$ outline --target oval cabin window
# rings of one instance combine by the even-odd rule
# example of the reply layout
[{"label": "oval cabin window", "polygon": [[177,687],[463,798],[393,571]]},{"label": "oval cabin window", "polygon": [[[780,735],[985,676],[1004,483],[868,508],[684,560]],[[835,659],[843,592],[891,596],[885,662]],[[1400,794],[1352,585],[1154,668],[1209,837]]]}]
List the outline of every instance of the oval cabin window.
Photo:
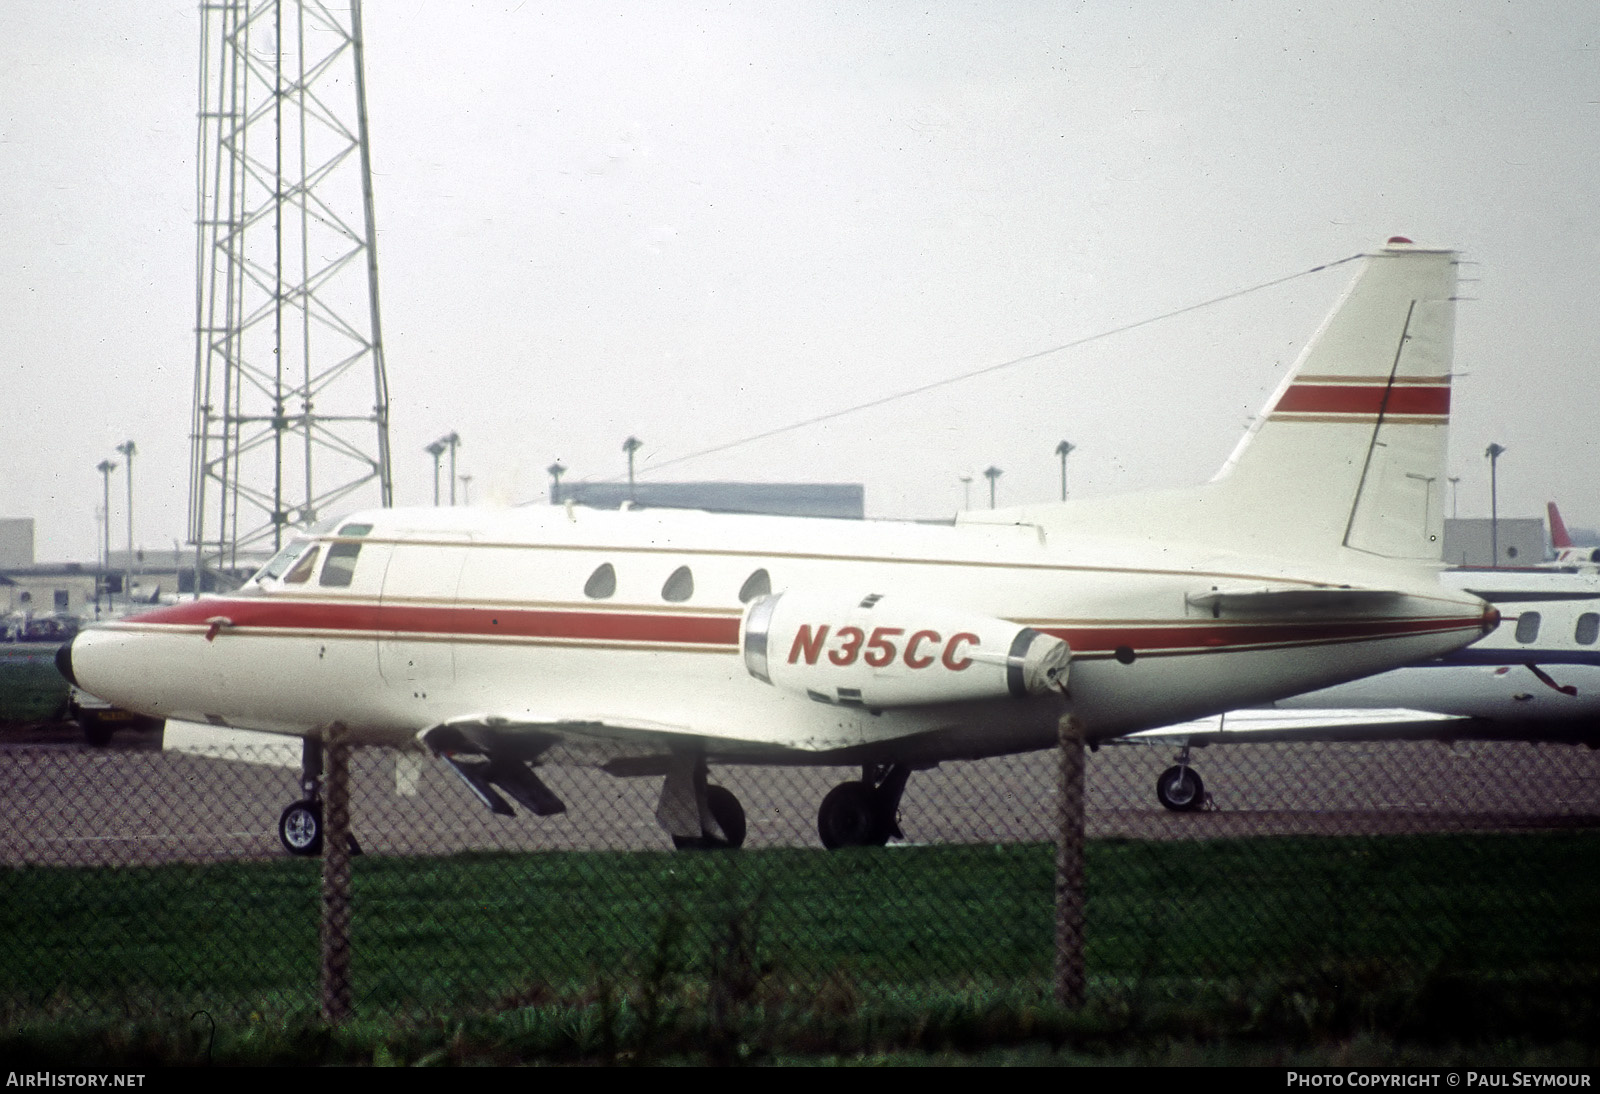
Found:
[{"label": "oval cabin window", "polygon": [[694,590],[694,583],[691,570],[686,566],[680,566],[669,576],[662,589],[662,598],[670,602],[681,602],[686,601],[692,597]]},{"label": "oval cabin window", "polygon": [[588,579],[584,587],[584,594],[591,599],[603,599],[611,597],[616,589],[616,575],[613,565],[609,563],[604,563],[595,569]]},{"label": "oval cabin window", "polygon": [[1525,644],[1534,642],[1538,636],[1542,616],[1537,612],[1523,612],[1518,619],[1514,635],[1517,642]]},{"label": "oval cabin window", "polygon": [[747,603],[759,597],[770,595],[771,591],[771,583],[769,573],[763,568],[755,571],[747,578],[739,590],[738,599],[743,603]]},{"label": "oval cabin window", "polygon": [[1583,613],[1577,620],[1574,637],[1576,643],[1580,645],[1593,645],[1600,636],[1600,614],[1592,613]]}]

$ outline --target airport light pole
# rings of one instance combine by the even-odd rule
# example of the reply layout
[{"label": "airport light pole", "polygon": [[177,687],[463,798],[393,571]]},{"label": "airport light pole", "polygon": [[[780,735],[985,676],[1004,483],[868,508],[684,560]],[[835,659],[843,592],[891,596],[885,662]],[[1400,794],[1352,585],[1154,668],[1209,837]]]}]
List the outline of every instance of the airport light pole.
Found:
[{"label": "airport light pole", "polygon": [[991,466],[982,473],[989,480],[990,496],[990,505],[991,509],[996,508],[996,484],[999,477],[1003,474],[1002,470],[995,466]]},{"label": "airport light pole", "polygon": [[116,469],[117,464],[109,460],[103,460],[97,465],[97,469],[103,476],[103,492],[102,545],[101,560],[96,582],[95,605],[96,617],[99,617],[102,591],[106,585],[107,571],[109,564],[109,474]]},{"label": "airport light pole", "polygon": [[1491,443],[1484,452],[1491,465],[1491,549],[1493,566],[1499,567],[1498,540],[1497,487],[1497,460],[1507,450],[1497,443]]},{"label": "airport light pole", "polygon": [[127,555],[124,582],[124,604],[131,603],[132,589],[131,579],[133,563],[133,458],[137,452],[135,442],[129,439],[115,449],[124,456],[126,461],[127,504]]},{"label": "airport light pole", "polygon": [[627,459],[628,489],[630,502],[636,502],[635,487],[635,452],[642,447],[642,442],[637,437],[630,435],[624,442],[622,447]]},{"label": "airport light pole", "polygon": [[[436,445],[441,453],[448,449],[450,456],[449,472],[450,494],[450,506],[456,506],[456,450],[460,443],[459,435],[452,431],[439,439],[429,446],[429,452]],[[439,505],[439,500],[436,496],[435,505]]]},{"label": "airport light pole", "polygon": [[1061,468],[1061,500],[1066,501],[1068,496],[1067,479],[1067,458],[1076,446],[1063,439],[1055,449],[1060,458]]},{"label": "airport light pole", "polygon": [[970,510],[971,505],[970,498],[970,487],[974,477],[970,475],[962,475],[959,481],[963,484],[964,490],[964,510]]},{"label": "airport light pole", "polygon": [[551,504],[560,504],[560,478],[568,469],[557,460],[545,470],[552,477],[551,498]]},{"label": "airport light pole", "polygon": [[1451,488],[1452,512],[1452,519],[1459,518],[1458,505],[1458,487],[1460,480],[1460,476],[1452,476],[1447,478]]},{"label": "airport light pole", "polygon": [[433,457],[433,507],[438,507],[440,503],[440,460],[447,446],[441,441],[435,441],[424,447],[425,451]]},{"label": "airport light pole", "polygon": [[470,492],[469,487],[473,476],[469,474],[463,474],[458,477],[462,485],[463,497],[463,505],[470,506]]},{"label": "airport light pole", "polygon": [[453,431],[445,438],[450,448],[450,471],[451,479],[450,501],[452,508],[457,504],[456,491],[457,474],[456,463],[457,452],[460,442],[459,435]]},{"label": "airport light pole", "polygon": [[1410,472],[1406,472],[1406,478],[1424,483],[1425,489],[1425,499],[1423,528],[1426,533],[1431,517],[1431,491],[1433,483],[1437,481],[1437,476],[1426,476]]}]

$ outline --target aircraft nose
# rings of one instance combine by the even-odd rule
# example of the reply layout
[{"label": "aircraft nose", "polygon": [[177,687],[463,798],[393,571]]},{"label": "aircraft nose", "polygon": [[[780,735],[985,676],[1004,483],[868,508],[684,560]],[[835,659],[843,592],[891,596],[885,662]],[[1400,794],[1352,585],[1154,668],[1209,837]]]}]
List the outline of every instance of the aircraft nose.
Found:
[{"label": "aircraft nose", "polygon": [[77,681],[72,669],[72,645],[76,640],[76,636],[59,647],[55,655],[55,664],[60,674],[73,686],[77,686]]}]

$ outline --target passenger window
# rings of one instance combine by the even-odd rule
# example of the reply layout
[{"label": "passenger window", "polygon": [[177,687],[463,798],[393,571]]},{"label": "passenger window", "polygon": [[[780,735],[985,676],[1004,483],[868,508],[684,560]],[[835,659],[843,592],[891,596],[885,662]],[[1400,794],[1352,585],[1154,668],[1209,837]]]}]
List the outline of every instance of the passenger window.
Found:
[{"label": "passenger window", "polygon": [[609,563],[605,563],[595,569],[588,579],[584,587],[584,594],[591,599],[603,599],[611,597],[616,591],[616,575],[613,565]]},{"label": "passenger window", "polygon": [[356,560],[362,545],[358,543],[343,542],[331,544],[320,579],[320,585],[327,587],[349,587],[352,583]]},{"label": "passenger window", "polygon": [[1584,645],[1593,645],[1600,636],[1600,614],[1592,613],[1585,613],[1579,616],[1575,629],[1574,639],[1577,644]]},{"label": "passenger window", "polygon": [[770,577],[767,571],[763,568],[755,571],[746,579],[739,592],[738,597],[742,603],[747,603],[759,597],[770,595],[771,591]]},{"label": "passenger window", "polygon": [[1515,639],[1520,643],[1530,643],[1536,640],[1538,635],[1542,616],[1537,612],[1523,612],[1519,617],[1515,631]]},{"label": "passenger window", "polygon": [[691,598],[695,589],[691,570],[686,566],[680,566],[669,576],[662,589],[662,598],[670,602],[682,602]]},{"label": "passenger window", "polygon": [[307,582],[315,568],[320,552],[320,546],[311,548],[300,560],[283,578],[284,584],[303,584]]}]

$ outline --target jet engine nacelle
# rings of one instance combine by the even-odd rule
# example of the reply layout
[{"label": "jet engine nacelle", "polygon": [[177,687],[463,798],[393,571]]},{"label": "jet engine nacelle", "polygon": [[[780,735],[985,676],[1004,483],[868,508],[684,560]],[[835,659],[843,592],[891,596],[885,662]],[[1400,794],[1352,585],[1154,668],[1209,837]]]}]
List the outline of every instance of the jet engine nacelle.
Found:
[{"label": "jet engine nacelle", "polygon": [[749,605],[741,623],[740,643],[747,669],[756,679],[824,702],[878,708],[1038,695],[1052,688],[1065,689],[1070,651],[1065,641],[1002,619],[917,603],[893,596],[790,593],[760,597]]}]

